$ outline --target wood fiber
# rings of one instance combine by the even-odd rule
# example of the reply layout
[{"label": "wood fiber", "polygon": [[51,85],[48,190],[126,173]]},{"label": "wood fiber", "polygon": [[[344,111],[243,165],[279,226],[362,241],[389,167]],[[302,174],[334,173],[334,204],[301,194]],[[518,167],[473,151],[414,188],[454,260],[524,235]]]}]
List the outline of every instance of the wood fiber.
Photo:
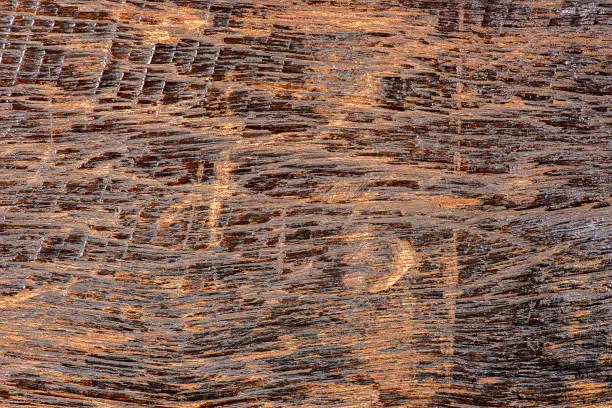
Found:
[{"label": "wood fiber", "polygon": [[612,261],[611,184],[612,2],[589,0],[326,0],[0,0],[0,407],[600,407],[612,407]]}]

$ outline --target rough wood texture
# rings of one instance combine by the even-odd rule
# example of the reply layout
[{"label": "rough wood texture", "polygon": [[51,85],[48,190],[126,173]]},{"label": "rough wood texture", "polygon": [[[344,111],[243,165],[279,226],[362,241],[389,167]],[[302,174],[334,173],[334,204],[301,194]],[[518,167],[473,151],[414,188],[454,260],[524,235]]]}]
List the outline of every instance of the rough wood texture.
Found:
[{"label": "rough wood texture", "polygon": [[60,407],[609,407],[612,403],[610,186],[611,3],[604,1],[546,0],[167,1],[117,0],[0,0],[0,407]]}]

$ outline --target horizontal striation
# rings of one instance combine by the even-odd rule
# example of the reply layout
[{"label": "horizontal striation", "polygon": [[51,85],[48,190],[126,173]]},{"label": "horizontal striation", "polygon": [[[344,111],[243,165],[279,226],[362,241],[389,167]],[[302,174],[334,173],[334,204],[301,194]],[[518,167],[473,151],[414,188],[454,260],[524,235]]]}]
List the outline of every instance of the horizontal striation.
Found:
[{"label": "horizontal striation", "polygon": [[228,1],[151,0],[6,0],[0,4],[0,385],[0,406],[91,407],[506,407],[602,407],[610,405],[611,236],[610,177],[610,5],[604,2],[491,0]]}]

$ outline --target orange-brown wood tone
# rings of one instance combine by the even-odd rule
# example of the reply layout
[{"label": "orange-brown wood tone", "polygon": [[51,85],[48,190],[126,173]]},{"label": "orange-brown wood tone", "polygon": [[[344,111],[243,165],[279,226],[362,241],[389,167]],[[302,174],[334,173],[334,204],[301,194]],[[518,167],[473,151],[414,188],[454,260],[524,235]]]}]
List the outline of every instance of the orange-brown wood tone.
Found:
[{"label": "orange-brown wood tone", "polygon": [[0,407],[610,407],[612,287],[610,115],[612,4],[594,0],[99,0],[0,0]]}]

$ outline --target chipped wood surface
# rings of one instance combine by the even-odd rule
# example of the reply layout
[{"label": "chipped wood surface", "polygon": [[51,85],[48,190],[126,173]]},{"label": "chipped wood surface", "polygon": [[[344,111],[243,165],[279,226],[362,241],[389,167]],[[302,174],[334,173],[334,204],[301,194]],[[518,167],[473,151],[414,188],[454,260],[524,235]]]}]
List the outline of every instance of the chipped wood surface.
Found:
[{"label": "chipped wood surface", "polygon": [[297,1],[165,0],[0,0],[0,406],[60,407],[608,407],[612,404],[610,336],[611,307],[610,138],[610,4],[602,1],[546,0],[415,0]]}]

